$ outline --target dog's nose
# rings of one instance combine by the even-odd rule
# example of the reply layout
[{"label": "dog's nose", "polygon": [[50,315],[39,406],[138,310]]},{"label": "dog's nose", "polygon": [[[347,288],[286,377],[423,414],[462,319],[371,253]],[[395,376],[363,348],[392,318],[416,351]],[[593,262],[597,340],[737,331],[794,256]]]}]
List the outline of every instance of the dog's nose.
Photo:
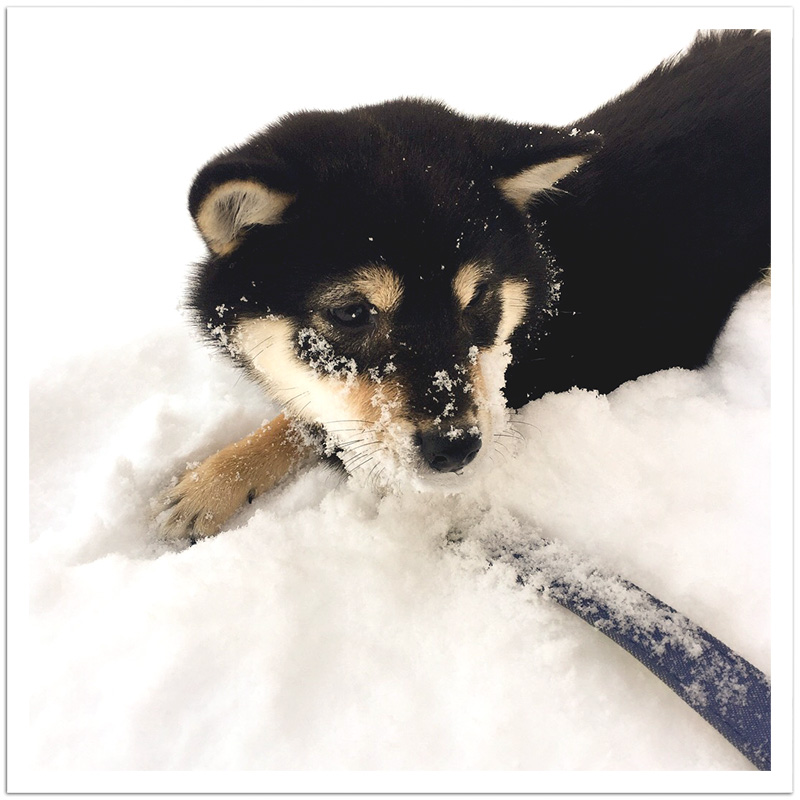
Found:
[{"label": "dog's nose", "polygon": [[455,472],[461,469],[473,461],[481,448],[481,437],[460,429],[456,435],[449,435],[436,432],[427,432],[418,434],[418,444],[423,457],[428,465],[434,470],[440,472]]}]

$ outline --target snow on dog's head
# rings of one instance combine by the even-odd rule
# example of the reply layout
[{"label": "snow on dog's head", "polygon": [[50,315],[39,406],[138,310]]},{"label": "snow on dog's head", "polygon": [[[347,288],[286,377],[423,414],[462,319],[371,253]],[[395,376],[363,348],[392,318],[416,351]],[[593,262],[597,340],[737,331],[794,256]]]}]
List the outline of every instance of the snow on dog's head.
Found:
[{"label": "snow on dog's head", "polygon": [[341,112],[306,112],[288,117],[239,147],[216,158],[199,173],[190,195],[190,208],[210,253],[196,273],[190,301],[200,324],[293,415],[320,430],[328,452],[337,454],[349,472],[382,479],[389,475],[453,476],[484,459],[502,410],[503,359],[513,334],[526,319],[533,327],[551,302],[552,270],[527,213],[528,200],[576,167],[597,144],[596,138],[458,115],[438,103],[406,100]]}]

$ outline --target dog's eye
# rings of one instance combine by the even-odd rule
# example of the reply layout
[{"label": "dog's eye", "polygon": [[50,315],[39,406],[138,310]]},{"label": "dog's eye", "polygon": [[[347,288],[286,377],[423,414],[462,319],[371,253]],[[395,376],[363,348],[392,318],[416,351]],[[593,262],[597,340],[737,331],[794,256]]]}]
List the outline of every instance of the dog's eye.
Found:
[{"label": "dog's eye", "polygon": [[341,326],[353,329],[364,328],[373,324],[375,319],[376,311],[371,305],[364,302],[357,302],[342,306],[330,308],[328,311],[330,318],[337,324]]},{"label": "dog's eye", "polygon": [[486,295],[488,290],[488,283],[482,283],[477,286],[472,297],[466,307],[468,309],[472,309],[479,305]]}]

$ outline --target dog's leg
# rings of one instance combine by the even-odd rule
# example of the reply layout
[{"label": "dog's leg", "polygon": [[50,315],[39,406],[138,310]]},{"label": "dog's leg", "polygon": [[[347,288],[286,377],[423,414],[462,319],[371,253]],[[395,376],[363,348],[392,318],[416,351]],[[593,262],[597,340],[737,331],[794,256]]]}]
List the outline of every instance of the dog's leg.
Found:
[{"label": "dog's leg", "polygon": [[189,469],[179,482],[163,495],[159,503],[159,524],[165,537],[172,539],[195,539],[214,535],[239,507],[271,488],[283,478],[313,458],[316,451],[303,434],[283,413],[245,438],[226,447],[208,458],[195,468]]}]

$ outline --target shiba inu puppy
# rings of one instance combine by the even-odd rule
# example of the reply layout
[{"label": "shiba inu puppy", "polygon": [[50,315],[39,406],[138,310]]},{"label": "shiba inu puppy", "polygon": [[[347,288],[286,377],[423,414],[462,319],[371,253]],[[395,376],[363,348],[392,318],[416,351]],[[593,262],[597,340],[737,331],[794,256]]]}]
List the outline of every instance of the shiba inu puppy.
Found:
[{"label": "shiba inu puppy", "polygon": [[606,391],[640,375],[674,366],[696,367],[704,364],[736,300],[769,267],[769,34],[740,31],[699,37],[688,53],[661,66],[622,96],[566,129],[463,116],[436,101],[405,99],[339,112],[294,113],[205,165],[190,190],[189,207],[209,254],[194,275],[188,301],[199,327],[278,402],[285,411],[269,424],[189,470],[162,498],[161,528],[167,537],[192,539],[216,533],[232,513],[311,459],[326,457],[373,481],[462,481],[462,473],[477,469],[507,412],[545,393],[577,386]]}]

